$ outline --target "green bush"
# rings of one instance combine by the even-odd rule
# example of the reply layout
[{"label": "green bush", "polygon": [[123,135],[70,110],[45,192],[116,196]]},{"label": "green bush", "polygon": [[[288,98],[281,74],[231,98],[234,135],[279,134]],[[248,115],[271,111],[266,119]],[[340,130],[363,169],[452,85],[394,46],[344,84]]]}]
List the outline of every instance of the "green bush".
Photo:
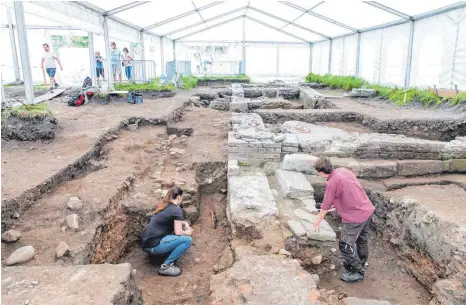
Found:
[{"label": "green bush", "polygon": [[9,116],[17,117],[21,118],[30,119],[38,117],[44,117],[52,113],[46,103],[38,103],[40,104],[23,105],[16,108],[12,108],[2,109],[2,122]]},{"label": "green bush", "polygon": [[183,88],[186,89],[191,89],[196,87],[198,82],[198,80],[195,76],[189,75],[185,75],[187,76],[181,76],[181,79],[183,83]]},{"label": "green bush", "polygon": [[458,105],[464,103],[466,103],[466,92],[463,92],[458,94],[456,96],[450,103],[452,106]]},{"label": "green bush", "polygon": [[354,88],[360,88],[367,84],[367,82],[360,78],[352,76],[336,76],[328,74],[321,76],[317,74],[309,73],[306,77],[305,81],[309,83],[320,83],[333,89],[338,89],[351,90]]},{"label": "green bush", "polygon": [[114,84],[115,90],[136,91],[149,91],[168,92],[172,91],[176,88],[171,84],[166,85],[162,86],[157,82],[152,82],[150,83],[144,83],[140,84],[134,83],[116,83]]},{"label": "green bush", "polygon": [[[404,89],[393,88],[379,85],[372,85],[360,78],[352,76],[337,76],[328,74],[324,75],[309,73],[304,80],[309,83],[320,83],[333,89],[340,89],[351,90],[354,88],[359,88],[364,87],[374,89],[377,93],[378,96],[382,97],[401,105],[416,102],[420,103],[427,107],[427,106],[438,105],[444,100],[428,90],[421,90],[416,88]],[[466,94],[460,94],[450,103],[453,105],[460,103],[464,103],[466,100]]]}]

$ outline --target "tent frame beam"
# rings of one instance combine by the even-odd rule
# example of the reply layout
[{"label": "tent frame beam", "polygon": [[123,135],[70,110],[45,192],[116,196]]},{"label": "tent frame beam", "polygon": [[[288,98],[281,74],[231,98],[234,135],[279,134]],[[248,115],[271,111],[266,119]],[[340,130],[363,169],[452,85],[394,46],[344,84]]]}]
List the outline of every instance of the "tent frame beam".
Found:
[{"label": "tent frame beam", "polygon": [[[328,40],[329,40],[332,38],[328,36],[321,33],[295,23],[292,21],[287,20],[269,13],[256,8],[251,6],[249,6],[249,9],[260,13],[264,15],[281,21],[287,23],[287,25],[292,25],[299,28],[307,31],[317,35],[323,37]],[[280,31],[284,28],[283,27],[279,29]]]},{"label": "tent frame beam", "polygon": [[394,9],[375,1],[363,1],[363,2],[376,8],[384,11],[397,16],[404,19],[409,20],[413,20],[415,19],[411,16]]},{"label": "tent frame beam", "polygon": [[227,12],[213,17],[208,19],[206,19],[202,22],[195,23],[178,29],[165,34],[161,35],[161,37],[166,37],[175,34],[175,33],[190,29],[191,28],[204,24],[207,22],[213,21],[220,18],[227,16],[240,11],[246,9],[246,5],[245,7],[241,7],[232,11]]},{"label": "tent frame beam", "polygon": [[352,27],[345,24],[339,22],[335,20],[308,10],[293,3],[286,1],[278,1],[281,3],[288,6],[300,11],[304,12],[310,15],[328,22],[347,29],[353,32],[357,33],[359,31],[358,30]]},{"label": "tent frame beam", "polygon": [[150,2],[151,1],[136,1],[110,10],[105,12],[104,15],[105,16],[110,16],[124,11]]},{"label": "tent frame beam", "polygon": [[152,29],[160,26],[177,20],[195,13],[222,3],[225,1],[216,1],[203,6],[198,8],[181,14],[164,20],[159,22],[140,29],[141,31],[145,32]]},{"label": "tent frame beam", "polygon": [[[240,44],[244,41],[232,40],[219,40],[215,41],[205,40],[182,40],[178,42],[185,43],[201,43],[222,44]],[[273,45],[277,44],[290,45],[309,45],[309,43],[301,42],[297,42],[277,41],[250,41],[246,40],[245,43],[248,44],[268,44]]]},{"label": "tent frame beam", "polygon": [[217,23],[209,27],[204,28],[188,34],[182,36],[172,40],[176,41],[174,40],[180,40],[184,38],[189,37],[196,34],[203,32],[208,30],[222,25],[227,24],[238,19],[244,17],[242,16],[236,16],[236,17]]},{"label": "tent frame beam", "polygon": [[244,18],[246,18],[267,27],[275,30],[282,33],[294,38],[305,42],[308,43],[309,41],[305,39],[295,35],[276,27],[272,26],[267,23],[263,22],[251,17],[245,15]]},{"label": "tent frame beam", "polygon": [[326,1],[322,1],[318,3],[311,8],[294,19],[290,22],[289,22],[280,28],[282,29],[294,22],[303,16],[307,13],[307,11],[310,11],[316,8],[325,2]]}]

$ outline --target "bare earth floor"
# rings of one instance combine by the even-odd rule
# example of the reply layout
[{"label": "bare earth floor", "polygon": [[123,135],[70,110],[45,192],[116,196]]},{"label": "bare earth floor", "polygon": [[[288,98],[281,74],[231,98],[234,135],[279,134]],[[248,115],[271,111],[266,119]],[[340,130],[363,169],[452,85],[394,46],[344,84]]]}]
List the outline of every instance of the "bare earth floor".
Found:
[{"label": "bare earth floor", "polygon": [[165,116],[180,106],[191,96],[192,92],[181,91],[174,98],[156,99],[145,99],[143,105],[134,105],[123,102],[113,103],[106,105],[92,103],[79,107],[69,107],[66,103],[50,101],[49,105],[59,123],[59,129],[54,140],[36,142],[23,142],[15,140],[7,141],[2,140],[2,200],[12,198],[37,185],[89,151],[97,140],[106,130],[111,128],[126,118],[136,116],[153,118]]},{"label": "bare earth floor", "polygon": [[321,275],[320,287],[329,290],[334,290],[339,293],[345,293],[349,296],[355,296],[361,298],[384,300],[391,302],[391,304],[406,305],[428,305],[431,297],[428,291],[411,276],[404,272],[397,262],[397,256],[390,244],[382,241],[378,237],[374,235],[371,240],[369,245],[370,249],[369,264],[364,282],[352,284],[345,283],[340,280],[338,266],[335,272],[331,272]]}]

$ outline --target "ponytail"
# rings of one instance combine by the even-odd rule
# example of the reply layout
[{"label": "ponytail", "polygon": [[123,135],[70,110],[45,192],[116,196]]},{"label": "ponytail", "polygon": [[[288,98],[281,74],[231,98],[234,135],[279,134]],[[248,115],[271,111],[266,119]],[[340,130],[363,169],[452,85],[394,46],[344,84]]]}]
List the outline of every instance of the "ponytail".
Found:
[{"label": "ponytail", "polygon": [[183,192],[181,188],[175,185],[170,189],[169,189],[167,193],[161,201],[157,204],[156,205],[156,209],[153,214],[157,214],[161,212],[165,209],[170,205],[172,199],[176,199],[177,197],[182,195]]}]

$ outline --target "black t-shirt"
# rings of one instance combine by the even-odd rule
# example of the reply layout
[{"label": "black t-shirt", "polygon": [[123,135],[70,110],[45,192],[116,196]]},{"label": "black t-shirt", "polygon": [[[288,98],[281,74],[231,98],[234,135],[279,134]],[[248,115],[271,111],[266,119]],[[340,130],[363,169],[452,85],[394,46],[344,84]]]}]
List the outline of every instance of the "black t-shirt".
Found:
[{"label": "black t-shirt", "polygon": [[167,235],[174,233],[174,221],[176,220],[183,221],[183,214],[182,209],[178,206],[174,204],[171,204],[162,211],[152,216],[151,217],[149,222],[144,229],[141,236],[141,248],[151,248],[155,247],[159,245],[161,239]]}]

